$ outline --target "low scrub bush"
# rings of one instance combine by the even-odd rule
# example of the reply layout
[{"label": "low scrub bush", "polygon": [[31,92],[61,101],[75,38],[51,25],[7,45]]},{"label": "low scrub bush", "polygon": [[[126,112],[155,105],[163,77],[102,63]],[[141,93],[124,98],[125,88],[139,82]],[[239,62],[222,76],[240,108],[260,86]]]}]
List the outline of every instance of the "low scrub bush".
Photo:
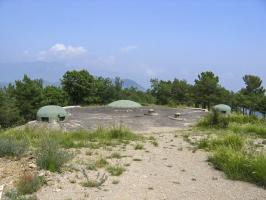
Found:
[{"label": "low scrub bush", "polygon": [[225,115],[226,114],[221,114],[217,111],[216,110],[212,110],[212,112],[210,113],[201,120],[197,125],[200,127],[220,128],[227,128],[229,125],[229,120],[230,120],[229,116]]},{"label": "low scrub bush", "polygon": [[35,192],[39,189],[41,188],[41,187],[45,182],[44,178],[40,177],[36,175],[30,174],[24,174],[24,175],[20,177],[18,182],[16,186],[18,193],[23,195],[27,194],[31,194]]},{"label": "low scrub bush", "polygon": [[37,149],[36,156],[36,160],[37,164],[41,169],[45,169],[50,171],[55,172],[55,171],[60,172],[61,168],[65,162],[66,162],[71,158],[71,154],[70,154],[66,151],[60,148],[58,144],[53,140],[50,138],[46,138],[46,139],[41,140],[39,148]]},{"label": "low scrub bush", "polygon": [[9,156],[14,156],[19,157],[23,155],[26,151],[28,148],[28,143],[24,140],[17,140],[13,137],[1,137],[0,140],[0,157]]}]

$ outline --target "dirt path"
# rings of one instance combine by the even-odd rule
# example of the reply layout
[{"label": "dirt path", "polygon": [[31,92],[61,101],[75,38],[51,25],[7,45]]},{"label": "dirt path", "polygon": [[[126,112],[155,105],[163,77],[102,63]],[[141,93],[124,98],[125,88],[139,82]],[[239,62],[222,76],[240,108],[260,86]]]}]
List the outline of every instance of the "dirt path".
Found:
[{"label": "dirt path", "polygon": [[[175,137],[175,133],[156,134],[157,141],[159,142],[158,148],[149,143],[145,143],[145,150],[134,150],[133,145],[128,145],[125,150],[119,149],[113,149],[112,152],[118,151],[127,156],[119,160],[111,160],[110,162],[125,164],[129,162],[130,166],[126,167],[126,171],[119,177],[109,177],[100,189],[94,188],[88,188],[81,186],[82,175],[80,171],[66,173],[57,175],[49,181],[48,186],[42,188],[38,193],[38,198],[44,200],[73,199],[106,200],[175,200],[181,199],[186,200],[259,200],[266,199],[266,190],[245,182],[227,180],[222,172],[216,170],[206,162],[207,154],[202,151],[192,152],[188,143],[184,142],[181,136]],[[77,163],[81,160],[85,161],[89,157],[84,154],[85,150],[82,150],[77,159],[73,161],[79,167]],[[110,151],[104,151],[98,150],[97,155],[105,156],[111,153]],[[112,180],[119,180],[119,184],[112,184]],[[136,161],[136,158],[141,159],[141,161]]]}]

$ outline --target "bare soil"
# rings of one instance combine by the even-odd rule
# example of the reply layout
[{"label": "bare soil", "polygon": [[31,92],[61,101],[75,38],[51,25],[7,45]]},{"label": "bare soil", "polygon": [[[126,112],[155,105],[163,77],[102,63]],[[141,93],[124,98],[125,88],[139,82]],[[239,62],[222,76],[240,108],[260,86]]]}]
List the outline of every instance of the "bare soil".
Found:
[{"label": "bare soil", "polygon": [[[266,190],[249,183],[238,181],[234,181],[226,179],[223,173],[216,170],[206,162],[207,156],[207,152],[199,151],[194,152],[190,145],[183,140],[182,136],[175,137],[179,132],[170,132],[166,133],[154,134],[160,146],[156,147],[148,141],[144,144],[144,150],[134,150],[134,144],[123,147],[122,146],[109,149],[105,149],[94,150],[92,155],[87,155],[88,151],[87,149],[80,150],[75,158],[70,165],[73,169],[62,174],[53,174],[48,177],[48,186],[42,188],[37,194],[39,198],[45,200],[56,199],[74,199],[107,200],[136,200],[148,199],[161,200],[165,199],[174,200],[180,199],[203,200],[209,199],[218,200],[259,200],[266,199]],[[116,177],[110,176],[103,168],[96,171],[92,171],[86,170],[86,172],[92,180],[96,179],[97,175],[106,173],[108,177],[107,181],[99,188],[86,188],[81,185],[85,180],[82,170],[90,160],[96,159],[100,157],[104,158],[110,156],[112,152],[118,152],[125,157],[118,159],[111,158],[107,159],[109,163],[125,166],[126,170],[121,176]],[[118,180],[119,184],[113,184],[113,180]]]}]

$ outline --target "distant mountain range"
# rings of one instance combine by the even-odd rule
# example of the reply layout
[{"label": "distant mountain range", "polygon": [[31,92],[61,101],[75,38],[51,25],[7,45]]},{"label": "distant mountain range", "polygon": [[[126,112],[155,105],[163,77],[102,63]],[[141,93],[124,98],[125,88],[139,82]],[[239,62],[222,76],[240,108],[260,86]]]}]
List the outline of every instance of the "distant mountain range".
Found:
[{"label": "distant mountain range", "polygon": [[[141,91],[145,91],[145,88],[144,88],[139,84],[135,81],[130,79],[122,79],[123,83],[123,88],[128,88],[132,87],[136,88],[136,89]],[[51,85],[54,86],[58,86],[56,87],[60,86],[60,82],[53,82],[45,81],[44,79],[43,84],[45,86]],[[0,88],[2,88],[8,85],[10,83],[6,82],[0,82]]]}]

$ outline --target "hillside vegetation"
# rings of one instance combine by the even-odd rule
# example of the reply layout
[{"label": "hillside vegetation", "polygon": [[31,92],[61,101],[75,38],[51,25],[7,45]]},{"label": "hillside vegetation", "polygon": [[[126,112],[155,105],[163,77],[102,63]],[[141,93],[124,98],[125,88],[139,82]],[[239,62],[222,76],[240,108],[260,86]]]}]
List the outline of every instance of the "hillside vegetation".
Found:
[{"label": "hillside vegetation", "polygon": [[266,186],[266,138],[266,127],[266,119],[259,119],[253,116],[244,116],[240,114],[233,114],[229,116],[226,116],[213,112],[200,121],[197,129],[208,135],[196,143],[198,148],[210,151],[209,160],[215,168],[224,171],[227,177],[234,180],[241,180],[253,182],[264,187]]}]

